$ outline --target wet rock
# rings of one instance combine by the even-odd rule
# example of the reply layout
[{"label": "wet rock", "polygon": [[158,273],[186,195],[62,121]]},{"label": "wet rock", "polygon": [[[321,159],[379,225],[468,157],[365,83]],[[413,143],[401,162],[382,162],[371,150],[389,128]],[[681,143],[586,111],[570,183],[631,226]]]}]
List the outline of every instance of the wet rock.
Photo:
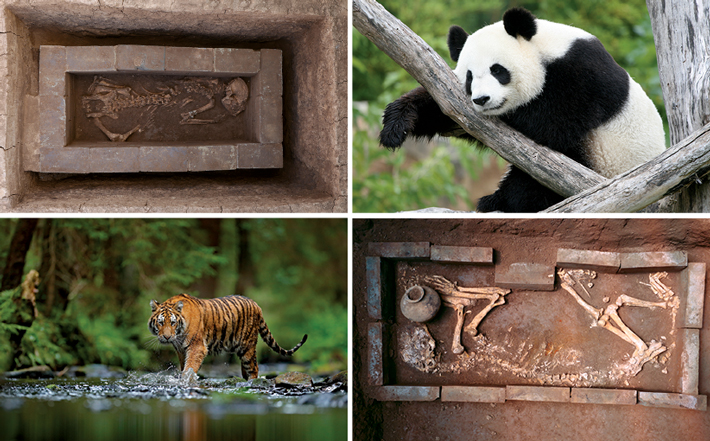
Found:
[{"label": "wet rock", "polygon": [[304,373],[298,372],[287,372],[276,377],[274,381],[277,387],[307,387],[313,386],[313,381],[310,375]]},{"label": "wet rock", "polygon": [[262,388],[267,389],[272,387],[276,384],[275,383],[274,379],[270,379],[263,377],[259,377],[248,381],[247,384],[249,387],[256,388]]},{"label": "wet rock", "polygon": [[6,378],[25,379],[42,379],[55,378],[56,374],[47,366],[41,365],[43,366],[35,366],[28,368],[4,373]]},{"label": "wet rock", "polygon": [[347,384],[347,370],[344,370],[330,377],[326,380],[326,384],[331,384],[340,383]]}]

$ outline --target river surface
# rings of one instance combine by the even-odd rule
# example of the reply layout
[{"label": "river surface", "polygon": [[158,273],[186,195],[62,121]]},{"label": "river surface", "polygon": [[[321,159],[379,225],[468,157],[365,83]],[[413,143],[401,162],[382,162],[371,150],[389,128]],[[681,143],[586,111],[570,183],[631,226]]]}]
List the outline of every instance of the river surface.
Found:
[{"label": "river surface", "polygon": [[193,385],[182,384],[173,373],[130,373],[124,378],[66,378],[31,380],[0,379],[0,440],[126,440],[130,441],[191,440],[347,440],[347,392],[344,384],[317,384],[313,387],[279,388],[263,378],[251,382],[229,379],[204,379]]}]

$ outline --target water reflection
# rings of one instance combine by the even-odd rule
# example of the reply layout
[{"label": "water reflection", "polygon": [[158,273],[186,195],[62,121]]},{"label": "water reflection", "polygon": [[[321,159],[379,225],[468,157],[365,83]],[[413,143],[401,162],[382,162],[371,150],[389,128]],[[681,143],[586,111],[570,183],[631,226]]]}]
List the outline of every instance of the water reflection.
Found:
[{"label": "water reflection", "polygon": [[0,380],[0,439],[15,440],[126,440],[133,441],[186,440],[347,440],[347,396],[344,392],[328,393],[315,393],[298,396],[280,396],[272,392],[254,393],[248,386],[230,385],[220,381],[205,382],[194,388],[183,387],[165,378],[150,379],[143,376],[118,380]]}]

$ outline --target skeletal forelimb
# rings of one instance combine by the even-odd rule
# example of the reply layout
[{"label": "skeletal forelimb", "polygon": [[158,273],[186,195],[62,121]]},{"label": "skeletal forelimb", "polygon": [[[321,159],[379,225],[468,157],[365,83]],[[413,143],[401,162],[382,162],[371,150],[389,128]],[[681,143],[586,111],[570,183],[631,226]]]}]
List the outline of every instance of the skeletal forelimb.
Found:
[{"label": "skeletal forelimb", "polygon": [[[511,290],[494,287],[461,287],[441,276],[432,276],[424,278],[424,281],[441,294],[442,301],[444,305],[455,309],[457,316],[457,321],[454,334],[452,346],[452,352],[455,354],[460,354],[464,352],[464,348],[461,343],[461,339],[462,329],[470,333],[475,336],[478,332],[477,327],[486,316],[492,309],[505,303],[505,297]],[[489,302],[479,313],[475,315],[471,322],[464,328],[465,315],[472,311],[465,311],[466,307],[475,305],[478,300],[488,300]]]},{"label": "skeletal forelimb", "polygon": [[634,376],[639,373],[645,363],[654,359],[659,355],[666,351],[666,347],[654,340],[646,343],[624,323],[618,314],[618,309],[623,306],[630,306],[650,308],[677,308],[677,298],[672,291],[659,280],[666,277],[668,273],[654,273],[649,276],[651,289],[663,302],[651,302],[639,299],[623,294],[617,297],[616,301],[605,308],[596,308],[583,300],[576,290],[578,286],[583,287],[582,280],[596,278],[596,272],[587,270],[571,270],[559,269],[558,274],[561,281],[561,287],[571,295],[587,312],[594,320],[594,325],[601,327],[613,333],[625,341],[633,345],[635,350],[625,369],[628,373]]}]

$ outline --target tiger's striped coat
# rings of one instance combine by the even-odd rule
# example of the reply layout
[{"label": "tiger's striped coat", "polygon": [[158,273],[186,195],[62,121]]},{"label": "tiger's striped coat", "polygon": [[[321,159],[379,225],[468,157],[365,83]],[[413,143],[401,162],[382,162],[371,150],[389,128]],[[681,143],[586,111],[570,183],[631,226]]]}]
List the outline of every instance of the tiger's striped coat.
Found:
[{"label": "tiger's striped coat", "polygon": [[207,353],[218,353],[223,351],[236,353],[241,361],[241,370],[243,378],[250,379],[258,377],[258,366],[256,356],[257,335],[261,335],[265,343],[274,351],[285,356],[290,356],[305,343],[307,335],[295,346],[289,350],[282,349],[275,341],[264,320],[261,308],[251,299],[240,296],[232,296],[210,299],[201,299],[185,294],[180,294],[161,303],[151,300],[152,314],[148,324],[151,332],[158,337],[160,343],[173,345],[178,354],[182,376],[188,376],[197,373]]}]

